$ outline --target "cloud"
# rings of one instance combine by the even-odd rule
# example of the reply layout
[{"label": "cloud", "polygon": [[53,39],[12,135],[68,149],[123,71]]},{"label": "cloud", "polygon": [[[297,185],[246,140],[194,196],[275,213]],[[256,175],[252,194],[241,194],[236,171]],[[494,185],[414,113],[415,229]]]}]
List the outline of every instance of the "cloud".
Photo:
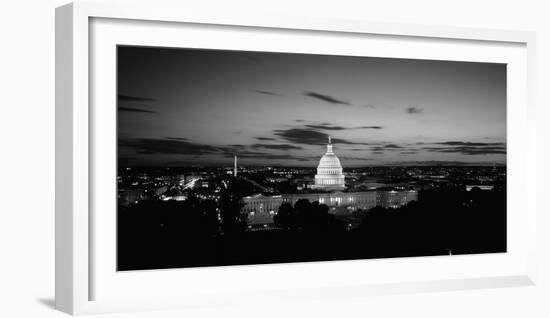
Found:
[{"label": "cloud", "polygon": [[383,145],[382,147],[388,149],[395,149],[402,148],[404,147],[394,144],[385,144],[387,145]]},{"label": "cloud", "polygon": [[118,109],[118,111],[124,112],[128,112],[145,113],[155,114],[158,112],[144,109],[129,107],[125,107],[119,106]]},{"label": "cloud", "polygon": [[[328,134],[315,129],[308,127],[303,128],[292,128],[281,130],[275,130],[274,134],[293,144],[318,145],[326,145],[328,141]],[[372,145],[371,143],[357,142],[347,140],[338,138],[332,138],[332,143],[337,144],[364,145]]]},{"label": "cloud", "polygon": [[262,148],[276,150],[289,150],[293,149],[298,150],[303,149],[302,147],[285,144],[254,144],[250,146],[253,148]]},{"label": "cloud", "polygon": [[373,145],[370,143],[360,142],[356,142],[343,139],[337,138],[331,138],[333,144],[341,144],[358,145]]},{"label": "cloud", "polygon": [[404,166],[458,166],[491,166],[495,164],[498,165],[503,165],[503,163],[485,162],[477,162],[455,161],[438,161],[433,160],[429,161],[407,161],[395,162],[387,165],[392,166],[397,166],[395,165]]},{"label": "cloud", "polygon": [[366,104],[368,105],[364,105],[364,107],[372,109],[376,109],[377,107],[375,105],[371,104]]},{"label": "cloud", "polygon": [[[279,129],[274,131],[273,134],[280,137],[285,140],[293,144],[314,145],[326,145],[328,141],[328,137],[329,135],[314,128],[306,126],[303,128],[299,128]],[[374,145],[377,143],[359,142],[338,138],[336,138],[331,136],[333,144],[358,145],[367,145],[369,146]]]},{"label": "cloud", "polygon": [[157,99],[149,97],[138,96],[122,95],[118,95],[118,101],[142,101],[153,102],[158,101]]},{"label": "cloud", "polygon": [[417,107],[409,107],[405,109],[406,113],[411,114],[419,114],[423,113],[423,110]]},{"label": "cloud", "polygon": [[261,156],[270,155],[267,153],[256,151],[249,151],[240,149],[234,152],[226,152],[225,155],[227,157],[231,157],[235,154],[239,156],[240,157],[246,157]]},{"label": "cloud", "polygon": [[362,126],[358,127],[355,128],[359,129],[383,129],[383,127],[381,126]]},{"label": "cloud", "polygon": [[[459,153],[465,155],[478,155],[501,154],[506,154],[506,147],[501,143],[481,143],[459,142],[453,142],[450,146],[442,147],[423,147],[422,149],[430,152],[449,153]],[[445,143],[435,143],[438,144],[443,144],[448,145]]]},{"label": "cloud", "polygon": [[[310,158],[293,156],[289,154],[277,154],[261,153],[245,152],[243,153],[237,153],[238,157],[241,158],[257,159],[270,160],[287,160],[306,161],[310,161],[311,159]],[[233,156],[228,154],[224,156],[227,157],[231,157]]]},{"label": "cloud", "polygon": [[386,150],[392,150],[401,149],[404,147],[394,144],[383,144],[371,148],[372,151],[381,153],[385,151]]},{"label": "cloud", "polygon": [[119,146],[132,148],[141,154],[174,154],[197,155],[217,153],[223,152],[227,150],[226,148],[190,142],[185,140],[173,139],[165,139],[138,138],[136,139],[125,139],[119,140]]},{"label": "cloud", "polygon": [[440,145],[459,146],[467,146],[471,147],[484,146],[505,146],[505,143],[499,142],[490,143],[474,142],[454,141],[445,141],[447,142],[443,142],[433,143],[436,144]]},{"label": "cloud", "polygon": [[316,129],[329,130],[343,130],[347,129],[347,128],[340,126],[332,126],[334,125],[323,123],[325,124],[313,124],[305,125],[305,127]]},{"label": "cloud", "polygon": [[375,159],[362,157],[345,156],[339,156],[340,159],[347,160],[361,160],[370,161]]},{"label": "cloud", "polygon": [[279,93],[263,90],[255,90],[256,93],[265,95],[274,96],[285,96]]},{"label": "cloud", "polygon": [[228,158],[236,154],[241,158],[250,158],[268,160],[290,160],[307,161],[312,158],[290,156],[289,154],[281,154],[250,150],[250,148],[260,148],[274,150],[302,149],[301,147],[281,144],[269,145],[258,144],[248,145],[235,144],[226,146],[219,146],[196,143],[185,138],[175,137],[167,137],[159,139],[147,138],[125,139],[119,140],[119,146],[133,149],[140,154],[173,154],[197,156],[198,155],[219,155]]},{"label": "cloud", "polygon": [[336,105],[351,105],[349,102],[343,101],[335,98],[331,96],[318,93],[314,92],[307,92],[303,95],[307,96]]},{"label": "cloud", "polygon": [[326,144],[328,139],[328,135],[313,129],[291,128],[284,130],[275,130],[274,134],[281,137],[286,140],[292,143],[299,144],[317,145],[321,145]]},{"label": "cloud", "polygon": [[301,119],[296,119],[298,120],[294,120],[294,122],[305,122],[305,120]]},{"label": "cloud", "polygon": [[426,146],[420,149],[431,152],[446,153],[457,153],[465,155],[479,155],[502,154],[506,154],[506,143],[502,142],[482,142],[460,141],[446,141],[442,142],[425,143],[419,142],[416,144],[423,145],[429,145],[431,146]]},{"label": "cloud", "polygon": [[321,123],[319,124],[309,124],[305,125],[305,127],[314,129],[325,130],[334,130],[334,131],[339,130],[343,130],[362,129],[383,129],[383,127],[381,126],[367,126],[351,127],[347,127],[339,126],[328,123]]},{"label": "cloud", "polygon": [[255,137],[255,139],[262,141],[273,141],[277,140],[275,138],[267,137]]},{"label": "cloud", "polygon": [[506,154],[506,148],[490,147],[452,147],[450,148],[424,148],[427,150],[432,152],[449,153],[458,153],[466,155],[478,155],[501,154]]}]

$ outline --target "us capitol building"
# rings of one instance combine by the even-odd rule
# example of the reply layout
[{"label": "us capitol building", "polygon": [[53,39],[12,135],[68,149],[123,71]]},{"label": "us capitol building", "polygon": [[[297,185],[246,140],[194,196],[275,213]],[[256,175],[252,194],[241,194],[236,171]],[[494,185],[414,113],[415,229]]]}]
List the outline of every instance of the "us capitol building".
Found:
[{"label": "us capitol building", "polygon": [[333,190],[343,190],[345,187],[345,177],[343,174],[343,169],[341,165],[340,161],[333,151],[331,141],[331,137],[329,136],[327,147],[327,151],[321,158],[317,169],[317,173],[315,176],[315,184],[311,187],[312,189]]},{"label": "us capitol building", "polygon": [[244,205],[241,211],[248,214],[249,223],[254,224],[269,223],[273,223],[273,217],[277,212],[280,206],[285,203],[289,203],[293,206],[299,199],[306,199],[312,202],[317,201],[328,206],[331,213],[351,213],[351,211],[362,210],[366,211],[376,206],[388,208],[397,208],[406,204],[411,201],[417,200],[418,196],[418,192],[414,190],[378,190],[359,192],[342,192],[345,188],[345,178],[340,161],[334,152],[330,137],[329,136],[326,153],[321,158],[318,165],[314,183],[310,188],[320,191],[317,193],[284,194],[271,196],[265,196],[260,194],[244,197],[243,200]]}]

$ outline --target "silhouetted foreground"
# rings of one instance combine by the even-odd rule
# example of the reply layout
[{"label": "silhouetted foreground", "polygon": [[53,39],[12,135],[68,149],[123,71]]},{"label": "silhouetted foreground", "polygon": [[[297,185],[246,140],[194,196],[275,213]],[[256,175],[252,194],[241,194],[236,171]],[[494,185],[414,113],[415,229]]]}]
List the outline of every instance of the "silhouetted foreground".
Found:
[{"label": "silhouetted foreground", "polygon": [[456,190],[423,191],[419,193],[419,200],[397,209],[374,208],[366,212],[356,212],[355,217],[361,220],[360,226],[351,229],[345,218],[333,216],[325,205],[300,200],[293,206],[283,204],[275,217],[276,229],[257,231],[246,231],[246,218],[238,212],[241,206],[238,194],[223,196],[220,202],[189,197],[185,202],[148,200],[129,207],[119,207],[118,224],[118,270],[129,270],[294,262],[340,260],[439,255],[506,252],[506,191],[484,191],[477,189],[468,192]]}]

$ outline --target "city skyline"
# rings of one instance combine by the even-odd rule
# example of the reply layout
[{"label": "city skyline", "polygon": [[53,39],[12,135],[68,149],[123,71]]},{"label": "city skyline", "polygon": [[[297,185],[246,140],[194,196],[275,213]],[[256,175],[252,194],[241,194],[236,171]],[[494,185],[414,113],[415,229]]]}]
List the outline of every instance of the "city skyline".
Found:
[{"label": "city skyline", "polygon": [[118,136],[119,166],[137,166],[232,165],[234,155],[238,155],[240,164],[253,166],[270,165],[303,166],[315,167],[323,154],[329,134],[344,168],[374,165],[445,163],[464,164],[506,164],[506,66],[502,64],[294,54],[276,53],[135,47],[118,47]]}]

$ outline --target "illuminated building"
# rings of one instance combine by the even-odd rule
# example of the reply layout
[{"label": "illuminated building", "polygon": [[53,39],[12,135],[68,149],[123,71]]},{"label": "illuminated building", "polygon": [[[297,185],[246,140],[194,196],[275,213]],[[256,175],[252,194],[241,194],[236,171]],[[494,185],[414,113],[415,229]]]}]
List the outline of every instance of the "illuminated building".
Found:
[{"label": "illuminated building", "polygon": [[477,188],[481,190],[493,190],[494,188],[494,186],[492,185],[466,185],[466,191],[470,191],[475,188]]},{"label": "illuminated building", "polygon": [[411,190],[398,191],[394,190],[390,190],[388,191],[377,191],[377,197],[376,202],[377,200],[377,205],[382,207],[389,208],[398,208],[408,203],[408,202],[417,200],[418,196],[417,191]]},{"label": "illuminated building", "polygon": [[320,160],[315,177],[315,183],[311,187],[315,189],[332,190],[343,190],[345,187],[345,178],[343,174],[343,170],[340,162],[338,158],[334,153],[332,148],[331,139],[330,135],[327,146],[327,151]]},{"label": "illuminated building", "polygon": [[285,203],[290,203],[293,207],[298,200],[305,199],[311,202],[317,202],[327,205],[330,211],[335,211],[336,208],[345,208],[350,211],[361,210],[366,211],[376,206],[387,208],[397,208],[418,199],[418,192],[414,190],[386,190],[382,191],[348,192],[335,191],[335,192],[295,194],[285,194],[274,196],[265,196],[260,194],[244,197],[243,200],[244,205],[241,212],[249,214],[249,223],[253,224],[258,223],[272,223],[272,217],[277,213],[280,206]]},{"label": "illuminated building", "polygon": [[305,199],[311,202],[317,202],[328,206],[331,213],[336,213],[337,209],[351,212],[357,210],[367,211],[372,208],[378,206],[386,208],[396,208],[405,205],[409,202],[417,200],[418,196],[418,192],[414,190],[384,190],[357,192],[341,192],[345,187],[343,169],[338,157],[334,154],[330,136],[327,146],[327,151],[320,160],[315,177],[315,183],[310,188],[326,191],[317,193],[284,194],[273,196],[265,196],[260,194],[244,197],[243,200],[244,205],[241,212],[248,214],[248,220],[249,224],[264,224],[273,223],[273,216],[277,213],[280,206],[285,203],[290,203],[293,207],[298,200]]}]

